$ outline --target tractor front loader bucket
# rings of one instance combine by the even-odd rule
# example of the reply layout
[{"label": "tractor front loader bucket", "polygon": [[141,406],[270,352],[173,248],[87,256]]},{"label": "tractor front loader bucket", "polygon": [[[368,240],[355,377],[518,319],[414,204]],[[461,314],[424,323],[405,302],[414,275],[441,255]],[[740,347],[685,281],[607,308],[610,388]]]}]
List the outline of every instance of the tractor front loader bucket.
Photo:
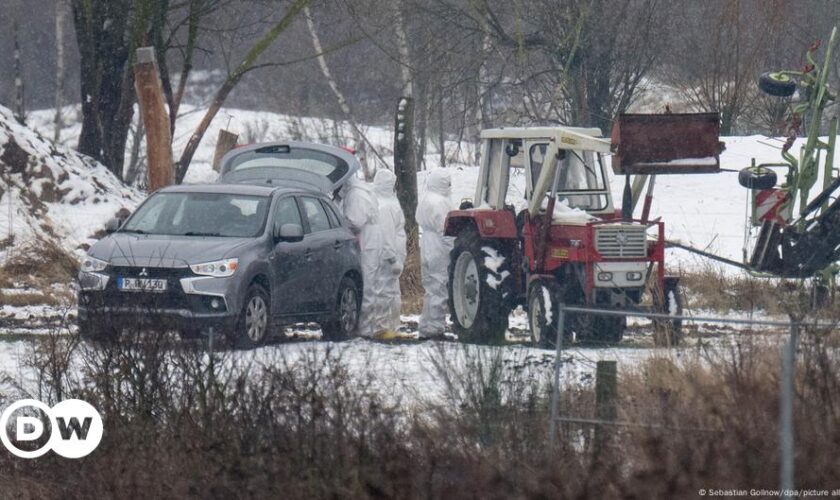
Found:
[{"label": "tractor front loader bucket", "polygon": [[719,156],[725,146],[719,141],[720,121],[718,113],[693,113],[691,114],[622,114],[615,121],[611,137],[614,155],[612,159],[613,170],[618,175],[652,175],[675,174],[714,173],[720,172]]}]

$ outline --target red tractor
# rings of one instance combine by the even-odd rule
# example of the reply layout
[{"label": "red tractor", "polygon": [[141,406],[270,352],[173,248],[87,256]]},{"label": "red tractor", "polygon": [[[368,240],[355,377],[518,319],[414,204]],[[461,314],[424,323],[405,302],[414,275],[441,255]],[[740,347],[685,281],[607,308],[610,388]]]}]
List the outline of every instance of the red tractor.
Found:
[{"label": "red tractor", "polygon": [[[611,140],[602,137],[600,129],[563,127],[490,129],[482,132],[482,161],[474,201],[468,201],[447,216],[445,235],[456,237],[449,267],[449,307],[455,331],[465,342],[503,343],[510,311],[522,304],[527,311],[533,344],[549,347],[557,337],[555,312],[559,303],[607,308],[637,308],[646,292],[652,292],[651,303],[656,310],[673,314],[681,311],[677,277],[666,276],[664,222],[648,219],[652,189],[656,174],[710,172],[719,170],[719,122],[716,114],[669,115],[621,115]],[[569,314],[565,323],[564,340],[611,344],[621,341],[627,320],[620,316]],[[604,156],[613,153],[612,168],[627,178],[622,209],[616,210],[609,186]],[[680,321],[657,322],[657,331],[666,331],[662,341],[673,344],[678,338]],[[631,216],[646,184],[648,188],[641,219]],[[510,188],[512,180],[524,173],[524,194]],[[630,174],[636,174],[631,188]]]}]

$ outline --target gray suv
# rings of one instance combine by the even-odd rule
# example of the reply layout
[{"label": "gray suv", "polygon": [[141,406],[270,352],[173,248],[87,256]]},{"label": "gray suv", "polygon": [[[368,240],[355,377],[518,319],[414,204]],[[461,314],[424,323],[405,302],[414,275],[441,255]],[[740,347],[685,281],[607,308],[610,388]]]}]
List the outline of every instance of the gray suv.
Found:
[{"label": "gray suv", "polygon": [[204,334],[213,326],[241,347],[256,347],[267,340],[272,326],[305,321],[319,322],[325,339],[347,338],[357,326],[362,290],[358,242],[329,195],[360,167],[354,156],[337,148],[299,143],[255,145],[233,151],[224,158],[220,184],[170,186],[154,193],[125,221],[110,221],[109,234],[91,247],[79,273],[79,328],[83,337],[99,339],[116,335],[121,329],[146,322],[177,330],[188,336]]}]

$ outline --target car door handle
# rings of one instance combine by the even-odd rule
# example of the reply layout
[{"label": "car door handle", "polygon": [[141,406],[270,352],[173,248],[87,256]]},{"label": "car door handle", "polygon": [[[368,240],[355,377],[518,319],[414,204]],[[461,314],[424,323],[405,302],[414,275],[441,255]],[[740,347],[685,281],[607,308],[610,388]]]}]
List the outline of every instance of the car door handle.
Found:
[{"label": "car door handle", "polygon": [[308,261],[312,260],[312,257],[313,253],[311,249],[307,249],[304,253],[304,258]]},{"label": "car door handle", "polygon": [[333,246],[334,250],[338,250],[343,246],[343,242],[339,240],[336,240]]}]

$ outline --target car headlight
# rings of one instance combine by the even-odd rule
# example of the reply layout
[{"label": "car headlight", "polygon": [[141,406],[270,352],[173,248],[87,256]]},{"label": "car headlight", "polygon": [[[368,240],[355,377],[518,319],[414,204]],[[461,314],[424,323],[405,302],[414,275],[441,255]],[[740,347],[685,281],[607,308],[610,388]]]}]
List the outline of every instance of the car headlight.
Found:
[{"label": "car headlight", "polygon": [[227,277],[233,275],[238,267],[238,258],[231,258],[212,262],[190,265],[191,270],[196,274],[217,277]]},{"label": "car headlight", "polygon": [[103,271],[109,264],[108,262],[94,258],[88,255],[84,259],[81,266],[81,270],[85,272],[96,272]]}]

